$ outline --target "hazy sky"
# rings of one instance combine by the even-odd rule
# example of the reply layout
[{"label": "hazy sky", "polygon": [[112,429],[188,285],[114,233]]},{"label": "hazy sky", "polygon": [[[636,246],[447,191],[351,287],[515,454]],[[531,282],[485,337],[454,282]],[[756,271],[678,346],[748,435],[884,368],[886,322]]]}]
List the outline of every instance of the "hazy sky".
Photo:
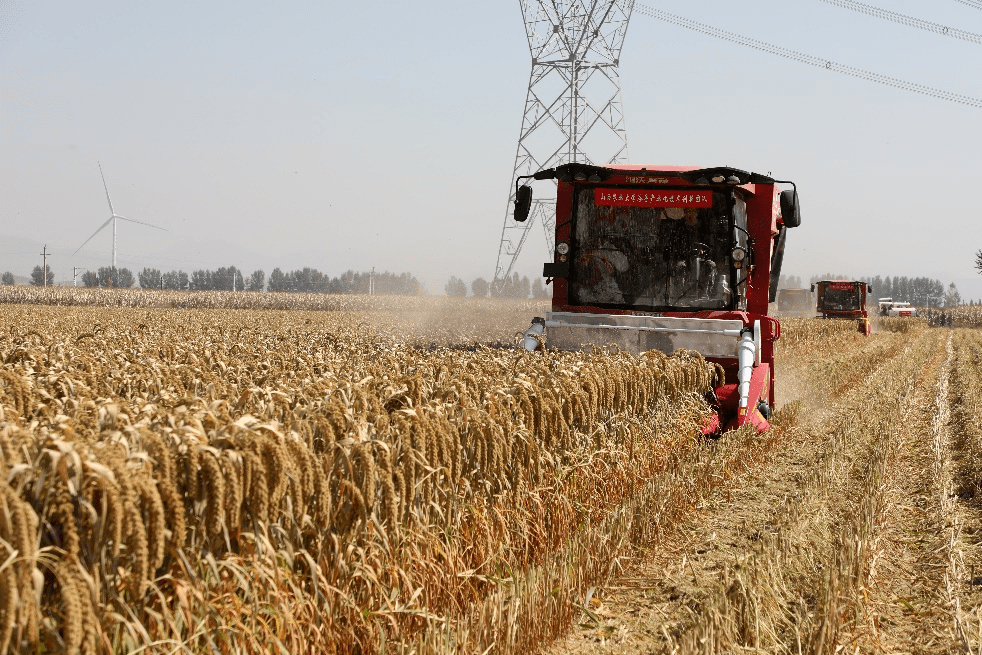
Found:
[{"label": "hazy sky", "polygon": [[[452,273],[467,280],[493,276],[531,62],[518,2],[397,2],[61,1],[0,0],[0,269],[27,276],[46,242],[57,279],[71,278],[72,267],[93,268],[111,263],[111,231],[107,228],[73,258],[72,254],[109,215],[96,161],[101,161],[117,213],[166,228],[167,232],[120,222],[117,263],[130,268],[191,269],[235,265],[246,271],[311,266],[335,276],[347,269],[413,271],[437,294]],[[973,253],[982,247],[982,210],[977,203],[982,110],[913,94],[774,57],[635,14],[627,34],[620,65],[631,162],[642,164],[728,165],[796,180],[802,198],[803,226],[789,234],[785,272],[805,276],[831,271],[855,275],[909,275],[955,281],[964,297],[982,298],[982,278],[973,270]],[[852,12],[815,0],[773,0],[674,2],[647,0],[646,5],[822,58],[944,90],[982,99],[982,47]],[[982,12],[953,0],[864,0],[869,4],[982,34]],[[518,265],[521,274],[537,275],[547,253],[536,229]]]}]

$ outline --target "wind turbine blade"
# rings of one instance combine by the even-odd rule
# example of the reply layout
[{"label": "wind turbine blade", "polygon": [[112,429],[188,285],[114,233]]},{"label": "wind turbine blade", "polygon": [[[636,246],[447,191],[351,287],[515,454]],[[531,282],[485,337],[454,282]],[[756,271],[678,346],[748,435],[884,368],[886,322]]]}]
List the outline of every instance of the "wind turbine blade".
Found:
[{"label": "wind turbine blade", "polygon": [[104,228],[112,221],[114,217],[110,217],[107,221],[100,226],[85,242],[73,253],[73,257],[85,245]]},{"label": "wind turbine blade", "polygon": [[106,184],[103,172],[101,168],[101,162],[98,163],[101,177],[104,184],[104,188],[106,192],[108,202],[112,215],[116,214],[115,213],[111,203],[111,199],[109,195],[107,184]]},{"label": "wind turbine blade", "polygon": [[132,222],[162,230],[168,231],[164,228],[147,223],[119,215],[115,215],[115,217],[127,221]]}]

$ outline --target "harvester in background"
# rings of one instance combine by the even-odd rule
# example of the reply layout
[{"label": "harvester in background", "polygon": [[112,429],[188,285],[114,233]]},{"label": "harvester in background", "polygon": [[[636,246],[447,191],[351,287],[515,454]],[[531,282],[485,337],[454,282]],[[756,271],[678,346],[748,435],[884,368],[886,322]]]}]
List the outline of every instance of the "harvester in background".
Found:
[{"label": "harvester in background", "polygon": [[[681,348],[694,350],[721,366],[724,376],[708,397],[716,412],[702,432],[712,436],[750,423],[764,432],[774,401],[774,343],[780,336],[780,323],[768,314],[768,304],[775,300],[787,229],[800,225],[800,208],[795,184],[727,167],[709,168],[613,165],[604,167],[573,163],[541,171],[528,178],[558,180],[554,260],[545,264],[543,274],[553,286],[552,308],[544,318],[536,318],[525,334],[525,346],[532,351],[543,347],[571,350],[610,345],[635,354],[654,349],[670,354]],[[527,183],[516,190],[515,220],[526,221],[533,192]],[[780,191],[777,184],[791,184],[792,189]]]},{"label": "harvester in background", "polygon": [[809,289],[780,289],[777,296],[778,314],[811,314],[813,305],[812,295]]},{"label": "harvester in background", "polygon": [[824,319],[857,319],[857,326],[859,331],[868,336],[871,332],[871,327],[866,306],[866,294],[873,290],[867,282],[851,280],[825,280],[811,284],[811,289],[816,295],[816,311]]},{"label": "harvester in background", "polygon": [[908,302],[893,301],[893,298],[878,298],[879,311],[879,315],[883,317],[915,317],[918,315],[916,309]]}]

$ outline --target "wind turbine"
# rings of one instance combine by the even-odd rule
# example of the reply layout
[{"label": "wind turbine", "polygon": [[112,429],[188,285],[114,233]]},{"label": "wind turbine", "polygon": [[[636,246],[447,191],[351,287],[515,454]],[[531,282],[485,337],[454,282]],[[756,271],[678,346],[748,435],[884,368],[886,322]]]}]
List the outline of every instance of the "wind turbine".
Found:
[{"label": "wind turbine", "polygon": [[99,169],[104,185],[111,214],[110,218],[97,229],[73,254],[77,254],[89,241],[111,222],[113,227],[112,269],[116,271],[116,220],[120,219],[131,222],[166,231],[167,229],[116,214],[113,208],[108,190],[101,167],[101,163],[99,163]]}]

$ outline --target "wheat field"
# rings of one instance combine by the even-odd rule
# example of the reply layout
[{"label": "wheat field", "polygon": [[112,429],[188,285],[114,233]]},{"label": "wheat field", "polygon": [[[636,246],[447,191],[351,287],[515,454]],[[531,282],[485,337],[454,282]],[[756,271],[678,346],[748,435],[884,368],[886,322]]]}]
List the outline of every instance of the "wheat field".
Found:
[{"label": "wheat field", "polygon": [[[531,301],[316,298],[278,294],[282,309],[244,307],[239,293],[214,296],[211,308],[171,306],[152,294],[124,303],[7,304],[0,315],[0,450],[4,483],[0,510],[0,653],[316,653],[737,652],[835,653],[845,647],[888,648],[914,639],[925,653],[978,644],[978,595],[970,583],[976,556],[976,492],[982,489],[978,403],[982,343],[974,330],[928,329],[923,321],[881,321],[868,339],[843,322],[787,319],[778,355],[779,404],[770,433],[740,431],[708,443],[698,436],[709,409],[702,396],[717,380],[718,370],[695,353],[629,355],[613,351],[530,353],[515,347],[515,336],[547,308]],[[918,574],[906,580],[920,595],[880,584],[887,562]],[[723,557],[713,544],[730,532],[734,550]],[[911,525],[910,502],[921,503],[925,524]],[[928,546],[905,542],[910,533],[932,533]]]}]

